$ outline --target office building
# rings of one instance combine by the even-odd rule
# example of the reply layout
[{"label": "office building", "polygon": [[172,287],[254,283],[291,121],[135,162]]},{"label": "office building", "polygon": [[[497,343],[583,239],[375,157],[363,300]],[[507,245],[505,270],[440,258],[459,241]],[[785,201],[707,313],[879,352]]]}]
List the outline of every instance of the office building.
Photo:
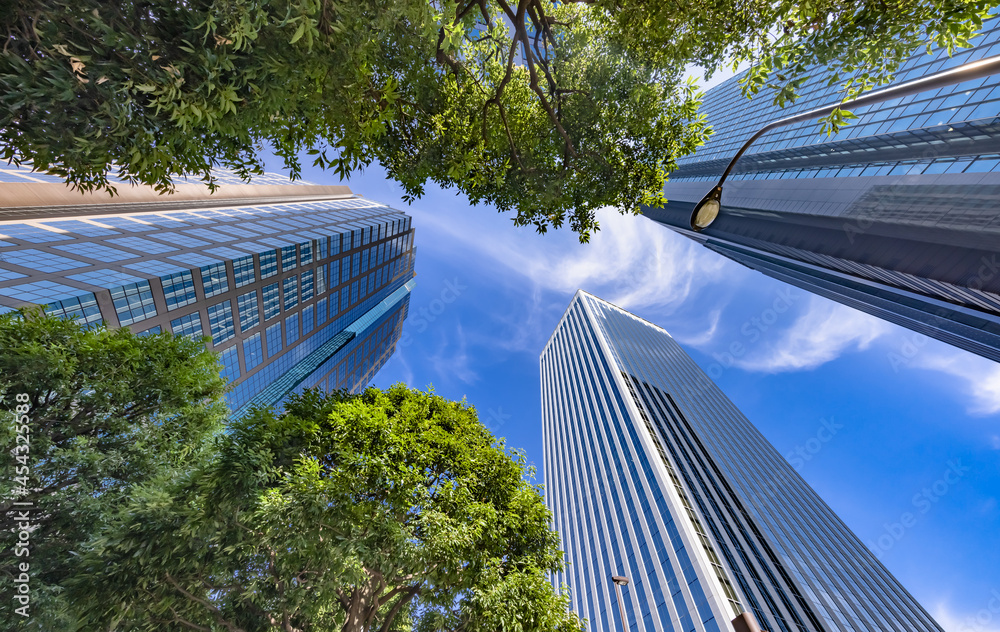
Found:
[{"label": "office building", "polygon": [[[701,233],[690,229],[692,207],[714,186],[741,144],[765,124],[839,101],[838,86],[827,86],[827,72],[819,68],[800,90],[801,98],[793,105],[780,110],[764,91],[751,101],[742,96],[739,75],[706,92],[703,110],[715,133],[694,155],[680,159],[664,190],[669,202],[664,209],[645,209],[646,215],[732,259],[775,278],[996,361],[1000,358],[1000,74],[856,109],[859,118],[835,136],[825,136],[817,122],[800,123],[768,132],[741,158],[723,188],[720,217]],[[972,49],[958,49],[951,58],[941,48],[929,55],[922,49],[905,63],[893,82],[897,84],[1000,54],[1000,19],[988,20]]]},{"label": "office building", "polygon": [[278,176],[262,176],[249,185],[223,173],[221,188],[212,196],[204,185],[181,183],[173,195],[160,196],[151,189],[118,182],[119,196],[73,192],[56,178],[24,169],[0,168],[0,311],[41,304],[48,311],[92,326],[127,327],[137,332],[209,337],[208,347],[217,352],[232,387],[226,401],[237,416],[254,404],[275,405],[293,390],[312,386],[356,392],[366,386],[395,349],[413,285],[413,230],[408,215],[352,194],[348,187],[293,184]]},{"label": "office building", "polygon": [[578,291],[540,357],[545,493],[569,566],[553,582],[570,586],[571,606],[594,632],[616,632],[622,629],[611,576],[625,576],[631,581],[622,593],[630,632],[733,632],[733,620],[749,613],[762,629],[772,632],[819,631],[891,632],[941,631],[937,624],[684,351],[666,331],[583,291]]}]

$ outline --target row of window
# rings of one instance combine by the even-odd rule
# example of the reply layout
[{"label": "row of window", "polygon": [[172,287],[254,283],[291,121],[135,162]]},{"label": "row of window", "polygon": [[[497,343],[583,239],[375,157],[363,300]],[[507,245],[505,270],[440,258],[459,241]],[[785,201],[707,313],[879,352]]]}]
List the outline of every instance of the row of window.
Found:
[{"label": "row of window", "polygon": [[[278,315],[282,307],[287,311],[325,291],[328,275],[333,286],[367,272],[370,264],[379,265],[408,246],[408,239],[397,238],[398,242],[385,242],[332,263],[283,279],[281,283],[282,303],[277,303],[278,283],[270,284],[263,289],[264,307],[264,321]],[[142,281],[113,289],[112,296],[120,323],[124,326],[157,315],[148,281]],[[187,270],[160,277],[168,312],[198,301],[192,271]],[[262,279],[277,274],[277,256],[281,252],[283,272],[294,269],[297,265],[312,262],[312,244],[302,244],[296,261],[296,248],[293,246],[260,254]],[[229,291],[229,282],[224,262],[201,267],[202,287],[205,297],[209,298]],[[255,281],[252,256],[234,260],[235,287],[239,288]],[[360,296],[365,296],[368,285],[381,288],[390,278],[385,269],[379,269],[374,283],[364,282]],[[345,293],[344,306],[358,302],[358,285],[354,284],[349,304]],[[254,310],[247,295],[243,294],[241,312]],[[241,322],[250,322],[254,317],[241,317]],[[320,252],[325,251],[324,241],[320,240]],[[299,283],[301,275],[301,296]]]},{"label": "row of window", "polygon": [[[871,163],[860,165],[825,167],[811,167],[730,175],[729,180],[758,180],[871,176],[930,174],[983,173],[1000,171],[1000,155],[986,155],[979,158],[943,158],[932,160],[919,161],[915,160]],[[717,182],[717,176],[706,176],[673,178],[677,181],[694,181]]]},{"label": "row of window", "polygon": [[[981,78],[856,109],[859,120],[838,134],[839,138],[856,137],[996,116],[1000,113],[1000,87],[995,78]],[[827,71],[821,69],[799,90],[803,97],[794,104],[782,109],[773,105],[770,95],[761,94],[752,100],[745,99],[735,78],[711,90],[706,98],[702,111],[716,130],[714,136],[693,156],[679,160],[679,165],[731,156],[754,131],[769,121],[824,105],[839,97],[838,86],[824,86]],[[1000,47],[995,41],[1000,32],[995,21],[986,27],[987,35],[974,42],[980,45],[970,51],[959,51],[949,59],[938,50],[935,57],[918,50],[904,65],[904,72],[897,73],[896,84],[994,54]],[[768,133],[754,149],[758,152],[830,141],[815,122],[805,122]]]}]

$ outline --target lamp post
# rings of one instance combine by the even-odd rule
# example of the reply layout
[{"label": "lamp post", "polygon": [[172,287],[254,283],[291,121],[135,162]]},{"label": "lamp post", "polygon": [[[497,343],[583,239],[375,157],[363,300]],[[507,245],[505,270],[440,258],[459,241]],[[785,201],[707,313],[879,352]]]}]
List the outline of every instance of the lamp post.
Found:
[{"label": "lamp post", "polygon": [[622,603],[622,599],[620,589],[621,586],[626,586],[629,582],[629,578],[622,576],[612,576],[612,580],[616,587],[616,594],[621,617],[623,626],[623,632],[628,632],[628,628]]},{"label": "lamp post", "polygon": [[695,207],[690,218],[691,229],[698,232],[711,225],[720,213],[722,189],[726,179],[738,160],[759,137],[774,129],[803,121],[816,119],[827,115],[838,109],[852,108],[880,102],[987,76],[1000,72],[1000,55],[990,58],[966,64],[956,68],[862,95],[854,99],[825,106],[769,123],[763,127],[747,140],[731,160],[718,182]]}]

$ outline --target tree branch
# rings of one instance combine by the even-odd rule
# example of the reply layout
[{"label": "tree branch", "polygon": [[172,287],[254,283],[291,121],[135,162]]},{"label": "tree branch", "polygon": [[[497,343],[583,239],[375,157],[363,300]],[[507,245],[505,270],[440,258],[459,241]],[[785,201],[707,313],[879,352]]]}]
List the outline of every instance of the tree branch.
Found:
[{"label": "tree branch", "polygon": [[210,602],[194,595],[183,588],[169,573],[165,573],[165,578],[170,585],[188,599],[203,606],[211,612],[216,622],[224,627],[231,632],[246,632],[246,630],[228,621],[223,617],[220,609]]}]

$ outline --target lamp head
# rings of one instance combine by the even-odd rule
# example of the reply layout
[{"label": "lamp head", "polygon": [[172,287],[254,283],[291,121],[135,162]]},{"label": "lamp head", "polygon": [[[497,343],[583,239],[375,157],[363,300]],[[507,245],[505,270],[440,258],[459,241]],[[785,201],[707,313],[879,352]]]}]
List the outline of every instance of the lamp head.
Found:
[{"label": "lamp head", "polygon": [[611,576],[614,583],[621,586],[626,586],[629,582],[629,578],[622,576]]},{"label": "lamp head", "polygon": [[717,217],[721,208],[721,200],[722,186],[720,185],[715,187],[695,206],[691,216],[690,223],[692,230],[699,232],[713,223]]}]

